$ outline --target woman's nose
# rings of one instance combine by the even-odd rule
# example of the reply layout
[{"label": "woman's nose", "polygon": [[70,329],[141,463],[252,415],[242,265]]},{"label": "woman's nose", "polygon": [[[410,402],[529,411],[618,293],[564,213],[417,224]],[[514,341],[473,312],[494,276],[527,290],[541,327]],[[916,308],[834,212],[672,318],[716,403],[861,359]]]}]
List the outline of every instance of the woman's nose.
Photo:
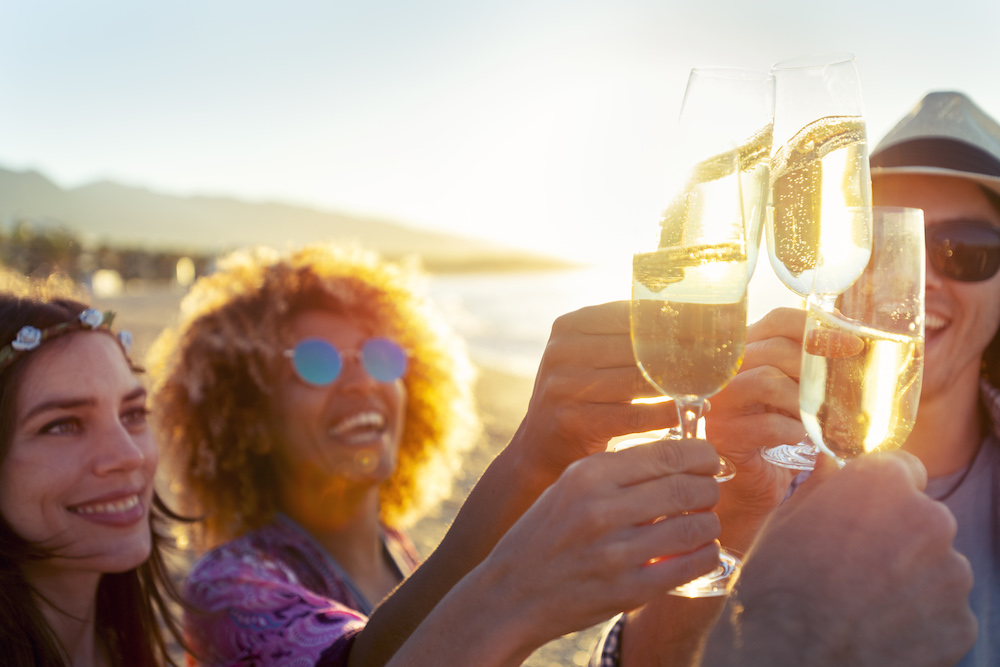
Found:
[{"label": "woman's nose", "polygon": [[137,469],[143,465],[150,453],[144,443],[122,425],[118,423],[116,427],[106,429],[101,435],[102,441],[95,464],[95,471],[99,474],[108,474],[114,472],[122,472]]},{"label": "woman's nose", "polygon": [[364,365],[360,351],[354,351],[352,352],[343,354],[343,365],[340,376],[336,380],[335,385],[342,389],[367,390],[374,388],[378,383],[367,370]]}]

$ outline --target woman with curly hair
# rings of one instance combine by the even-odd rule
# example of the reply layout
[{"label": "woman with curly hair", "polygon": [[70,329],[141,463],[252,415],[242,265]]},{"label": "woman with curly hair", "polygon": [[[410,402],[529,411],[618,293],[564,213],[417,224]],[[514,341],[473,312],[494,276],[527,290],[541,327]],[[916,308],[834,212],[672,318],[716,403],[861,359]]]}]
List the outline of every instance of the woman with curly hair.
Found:
[{"label": "woman with curly hair", "polygon": [[147,419],[146,393],[128,356],[129,336],[111,334],[112,315],[88,307],[71,284],[59,281],[39,283],[4,274],[0,288],[0,620],[0,662],[10,666],[115,665],[123,666],[172,664],[167,646],[181,634],[169,612],[169,604],[177,599],[164,566],[162,522],[173,515],[160,502],[152,486],[158,453]]},{"label": "woman with curly hair", "polygon": [[[451,474],[477,436],[478,425],[469,387],[473,374],[459,341],[440,326],[413,290],[414,275],[359,250],[316,244],[283,256],[263,248],[237,252],[222,261],[217,272],[199,281],[184,300],[179,330],[165,333],[154,346],[149,360],[158,377],[153,394],[166,452],[185,491],[179,498],[185,509],[204,517],[199,545],[214,549],[194,569],[187,586],[193,601],[206,606],[214,594],[262,596],[256,584],[269,579],[272,573],[254,571],[274,558],[313,590],[365,615],[416,567],[416,552],[400,529],[449,492]],[[196,642],[196,647],[217,644],[218,635],[234,629],[197,623],[215,638]],[[263,557],[238,573],[229,570],[249,553]]]},{"label": "woman with curly hair", "polygon": [[[510,645],[490,652],[495,661],[507,650],[523,658],[531,647],[647,599],[653,582],[682,583],[714,566],[716,520],[707,510],[718,494],[710,445],[640,466],[627,460],[656,455],[639,451],[581,462],[572,474],[562,475],[577,460],[604,449],[612,436],[671,425],[672,407],[630,404],[633,397],[651,394],[633,360],[628,335],[628,302],[584,309],[556,320],[527,414],[514,439],[485,472],[438,549],[414,572],[417,557],[400,528],[443,495],[464,451],[476,441],[478,425],[470,392],[471,368],[460,341],[441,326],[415,288],[416,275],[360,251],[320,244],[282,253],[261,249],[235,252],[220,262],[216,273],[198,280],[184,301],[178,327],[162,335],[151,352],[157,422],[185,511],[205,518],[199,544],[210,549],[193,568],[186,582],[188,639],[195,659],[211,664],[384,664],[446,594],[449,609],[494,639]],[[496,544],[533,503],[519,530]],[[513,632],[496,618],[502,610],[519,628]],[[431,644],[452,650],[456,643],[447,639]],[[594,587],[617,578],[621,586]],[[666,553],[680,556],[648,564]],[[550,613],[563,600],[564,614]]]}]

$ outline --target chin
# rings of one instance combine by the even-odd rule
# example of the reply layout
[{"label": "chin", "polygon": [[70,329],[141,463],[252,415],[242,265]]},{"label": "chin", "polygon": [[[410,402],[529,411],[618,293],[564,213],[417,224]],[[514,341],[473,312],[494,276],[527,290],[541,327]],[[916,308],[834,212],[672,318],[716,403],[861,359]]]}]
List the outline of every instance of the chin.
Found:
[{"label": "chin", "polygon": [[138,540],[130,544],[123,544],[111,554],[101,558],[99,568],[102,573],[120,573],[135,569],[148,560],[152,552],[152,543],[148,534],[145,540]]}]

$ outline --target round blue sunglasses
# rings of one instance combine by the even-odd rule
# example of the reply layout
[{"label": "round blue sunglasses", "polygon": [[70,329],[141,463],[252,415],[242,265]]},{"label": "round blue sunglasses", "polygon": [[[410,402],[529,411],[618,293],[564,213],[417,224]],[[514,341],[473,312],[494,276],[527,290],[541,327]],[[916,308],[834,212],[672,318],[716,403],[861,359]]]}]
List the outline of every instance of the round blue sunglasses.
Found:
[{"label": "round blue sunglasses", "polygon": [[332,383],[341,375],[345,357],[353,357],[360,358],[362,364],[368,374],[377,381],[386,383],[395,381],[404,375],[407,365],[407,353],[395,342],[387,338],[372,338],[365,341],[360,350],[348,350],[342,351],[327,341],[319,338],[307,338],[300,341],[292,348],[284,351],[284,355],[292,360],[293,367],[300,379],[309,384],[323,387]]}]

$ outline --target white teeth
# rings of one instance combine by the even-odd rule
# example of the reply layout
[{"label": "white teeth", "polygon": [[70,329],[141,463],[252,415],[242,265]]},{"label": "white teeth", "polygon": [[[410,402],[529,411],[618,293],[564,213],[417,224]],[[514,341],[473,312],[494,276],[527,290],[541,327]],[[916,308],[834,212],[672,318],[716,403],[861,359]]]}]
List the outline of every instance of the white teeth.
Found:
[{"label": "white teeth", "polygon": [[925,329],[939,329],[943,328],[948,324],[948,320],[938,315],[928,313],[925,316]]},{"label": "white teeth", "polygon": [[328,435],[331,437],[337,437],[356,429],[382,429],[385,425],[385,419],[383,415],[377,412],[371,411],[356,414],[342,420],[328,429]]},{"label": "white teeth", "polygon": [[106,503],[100,503],[70,508],[70,511],[80,514],[88,515],[118,513],[126,511],[139,504],[139,495],[133,495],[118,501]]}]

